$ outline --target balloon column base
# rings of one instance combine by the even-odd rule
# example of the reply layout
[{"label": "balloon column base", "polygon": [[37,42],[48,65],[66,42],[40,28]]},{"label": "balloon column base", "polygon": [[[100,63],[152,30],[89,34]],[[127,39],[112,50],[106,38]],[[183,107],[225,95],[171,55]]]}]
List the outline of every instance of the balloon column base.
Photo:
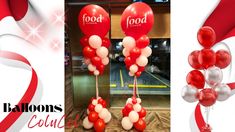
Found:
[{"label": "balloon column base", "polygon": [[208,123],[206,126],[202,127],[201,132],[211,132],[212,129]]},{"label": "balloon column base", "polygon": [[105,124],[109,122],[110,122],[111,118],[111,114],[106,107],[106,102],[100,97],[96,98],[92,98],[88,107],[87,111],[87,115],[83,121],[83,127],[86,129],[90,129],[94,127],[94,130],[97,132],[103,132],[105,129]]},{"label": "balloon column base", "polygon": [[123,118],[121,123],[123,128],[123,129],[128,130],[132,129],[133,127],[137,130],[140,131],[144,131],[144,130],[146,127],[145,117],[146,115],[146,111],[141,105],[141,99],[139,98],[132,97],[127,99],[125,107],[122,110]]}]

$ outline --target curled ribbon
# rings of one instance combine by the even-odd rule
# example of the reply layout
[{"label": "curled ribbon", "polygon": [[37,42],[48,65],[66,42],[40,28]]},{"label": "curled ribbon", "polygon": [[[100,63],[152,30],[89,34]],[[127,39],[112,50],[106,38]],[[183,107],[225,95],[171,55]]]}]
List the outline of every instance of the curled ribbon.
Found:
[{"label": "curled ribbon", "polygon": [[0,21],[5,17],[10,16],[14,17],[15,20],[18,21],[22,19],[26,14],[28,10],[28,0],[0,0]]},{"label": "curled ribbon", "polygon": [[[0,51],[0,58],[4,58],[6,59],[18,61],[22,62],[27,65],[31,67],[32,74],[30,83],[26,91],[17,105],[19,106],[23,103],[30,103],[37,89],[38,81],[37,73],[35,71],[32,67],[29,61],[23,56],[19,54],[13,52],[5,51]],[[17,119],[21,116],[22,112],[10,112],[0,123],[0,131],[3,132],[4,132],[12,126]]]}]

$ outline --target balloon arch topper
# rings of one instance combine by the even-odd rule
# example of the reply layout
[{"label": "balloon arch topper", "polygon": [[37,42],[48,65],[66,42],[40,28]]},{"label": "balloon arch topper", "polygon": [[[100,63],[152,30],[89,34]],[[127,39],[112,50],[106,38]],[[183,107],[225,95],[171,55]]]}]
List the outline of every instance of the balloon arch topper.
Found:
[{"label": "balloon arch topper", "polygon": [[97,5],[88,5],[81,9],[79,16],[78,15],[78,20],[80,28],[85,35],[84,37],[80,39],[80,44],[82,45],[83,49],[84,61],[88,66],[88,70],[89,70],[91,74],[96,76],[96,98],[93,97],[91,100],[87,110],[87,114],[88,114],[83,121],[83,127],[86,129],[90,129],[94,127],[95,131],[100,132],[104,131],[105,127],[105,123],[108,123],[111,119],[111,114],[106,107],[106,103],[105,100],[100,97],[99,98],[98,80],[98,76],[103,74],[105,67],[109,62],[108,53],[108,49],[110,45],[110,40],[104,36],[108,33],[108,32],[110,28],[110,19],[108,13],[101,7]]},{"label": "balloon arch topper", "polygon": [[[219,50],[215,52],[210,48],[215,45],[216,37],[214,30],[211,27],[205,26],[200,29],[199,30],[197,35],[198,41],[204,48],[201,50],[196,50],[191,53],[188,57],[188,61],[191,67],[195,69],[189,72],[186,78],[187,84],[182,90],[182,96],[184,100],[191,103],[194,102],[199,101],[199,102],[195,110],[195,119],[200,132],[211,132],[211,128],[208,122],[210,107],[218,101],[225,101],[231,96],[231,92],[235,87],[234,83],[226,84],[222,83],[223,77],[223,73],[221,69],[226,68],[231,62],[231,56],[229,52],[225,50]],[[206,110],[206,121],[204,121],[201,111],[200,105],[204,106]],[[204,75],[203,73],[199,70],[204,70]],[[206,83],[209,87],[204,87]]]},{"label": "balloon arch topper", "polygon": [[122,110],[123,118],[121,123],[123,128],[126,130],[130,130],[134,126],[135,130],[142,131],[146,128],[145,115],[146,117],[146,111],[141,105],[141,99],[139,98],[137,84],[137,79],[145,69],[146,64],[147,65],[148,61],[147,57],[151,56],[152,51],[150,47],[148,47],[150,40],[146,34],[150,31],[154,23],[154,17],[152,9],[146,4],[142,2],[137,2],[128,6],[124,11],[121,18],[121,26],[126,36],[122,41],[123,47],[123,54],[125,57],[124,61],[127,69],[129,70],[129,75],[134,77],[134,82],[133,97],[128,99],[125,106]]}]

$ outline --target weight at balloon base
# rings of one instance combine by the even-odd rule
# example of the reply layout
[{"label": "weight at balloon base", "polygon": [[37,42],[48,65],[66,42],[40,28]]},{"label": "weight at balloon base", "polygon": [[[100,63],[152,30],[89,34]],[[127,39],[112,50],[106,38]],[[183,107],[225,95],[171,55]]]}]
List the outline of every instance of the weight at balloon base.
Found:
[{"label": "weight at balloon base", "polygon": [[94,130],[98,132],[103,132],[105,129],[106,123],[110,122],[111,118],[111,114],[106,107],[106,101],[104,100],[100,97],[96,98],[92,98],[88,107],[87,111],[87,115],[83,121],[83,127],[86,129],[90,129],[94,127]]},{"label": "weight at balloon base", "polygon": [[140,98],[132,97],[127,99],[125,107],[122,110],[122,114],[123,116],[121,124],[122,124],[123,129],[127,130],[131,130],[133,127],[137,130],[140,131],[144,131],[146,127],[145,116],[146,116],[146,112],[145,108],[141,106],[141,100]]}]

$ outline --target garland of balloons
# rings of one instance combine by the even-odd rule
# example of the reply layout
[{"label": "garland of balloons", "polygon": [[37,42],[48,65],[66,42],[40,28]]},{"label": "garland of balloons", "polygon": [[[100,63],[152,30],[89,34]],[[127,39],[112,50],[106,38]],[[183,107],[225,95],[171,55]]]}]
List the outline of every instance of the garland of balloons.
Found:
[{"label": "garland of balloons", "polygon": [[88,114],[83,121],[83,127],[86,129],[90,129],[94,126],[95,131],[100,132],[104,131],[105,127],[105,123],[108,123],[111,119],[111,114],[106,107],[106,103],[105,100],[100,97],[99,98],[98,80],[98,76],[103,74],[105,67],[106,64],[107,66],[109,62],[108,53],[108,49],[110,45],[110,40],[104,36],[108,33],[108,32],[110,28],[110,19],[108,13],[101,7],[97,5],[88,5],[84,7],[83,7],[78,17],[79,24],[80,28],[85,35],[84,37],[80,39],[80,44],[81,44],[83,48],[84,61],[88,66],[88,70],[91,72],[89,73],[96,76],[96,97],[92,98],[87,110],[87,114]]},{"label": "garland of balloons", "polygon": [[123,54],[125,57],[125,61],[126,67],[129,71],[129,75],[134,77],[134,82],[133,97],[127,99],[126,104],[122,111],[123,118],[121,123],[123,128],[127,130],[134,128],[139,131],[143,131],[146,127],[145,117],[146,115],[146,111],[141,105],[141,100],[138,96],[137,91],[138,90],[137,85],[137,79],[145,69],[146,64],[147,65],[148,61],[147,57],[151,56],[152,51],[150,47],[148,47],[150,40],[146,34],[150,31],[152,27],[154,22],[154,18],[153,13],[150,7],[146,4],[142,2],[137,2],[128,6],[124,11],[121,18],[121,26],[126,36],[123,40],[122,44],[124,48],[123,50]]},{"label": "garland of balloons", "polygon": [[[231,62],[231,56],[229,52],[225,50],[219,50],[215,52],[211,48],[215,43],[216,39],[216,35],[214,31],[211,27],[205,26],[200,29],[199,30],[197,35],[198,41],[204,48],[201,50],[196,50],[191,53],[188,57],[188,61],[191,67],[195,69],[189,72],[186,78],[188,85],[185,86],[182,91],[182,96],[185,101],[190,102],[194,102],[199,101],[199,102],[202,106],[206,107],[207,120],[205,126],[199,131],[204,132],[210,132],[211,128],[209,124],[208,123],[208,117],[210,108],[214,103],[215,105],[216,100],[220,101],[224,101],[230,97],[231,93],[231,88],[226,84],[221,83],[223,78],[223,73],[221,69],[223,69],[227,67]],[[210,88],[205,88],[205,82],[209,87]],[[204,70],[205,72],[204,74],[199,70]]]}]

